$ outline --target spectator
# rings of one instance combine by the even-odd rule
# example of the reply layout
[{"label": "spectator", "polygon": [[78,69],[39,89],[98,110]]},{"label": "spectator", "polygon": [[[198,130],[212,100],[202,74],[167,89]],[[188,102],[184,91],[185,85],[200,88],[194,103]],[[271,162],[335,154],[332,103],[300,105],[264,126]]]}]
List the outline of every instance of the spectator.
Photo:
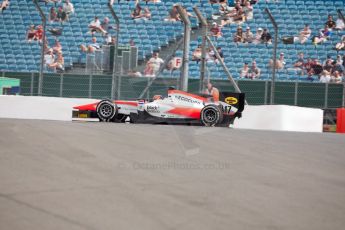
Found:
[{"label": "spectator", "polygon": [[131,47],[135,47],[136,46],[135,41],[131,38],[130,37],[129,44]]},{"label": "spectator", "polygon": [[219,3],[219,13],[222,15],[228,14],[230,9],[228,5],[226,0],[220,0]]},{"label": "spectator", "polygon": [[44,55],[45,65],[49,67],[50,65],[54,63],[55,59],[55,57],[53,53],[53,49],[49,49],[47,53]]},{"label": "spectator", "polygon": [[238,27],[236,33],[234,35],[233,41],[237,43],[241,43],[244,42],[244,36],[243,31],[241,27]]},{"label": "spectator", "polygon": [[328,15],[328,19],[326,23],[325,22],[325,26],[327,26],[329,30],[333,30],[336,26],[336,23],[333,19],[332,15]]},{"label": "spectator", "polygon": [[262,28],[258,28],[257,30],[254,38],[253,41],[254,44],[258,44],[261,43],[261,38],[263,34],[263,30]]},{"label": "spectator", "polygon": [[96,32],[100,32],[104,35],[108,34],[106,33],[108,32],[104,30],[101,26],[101,24],[97,16],[96,16],[93,21],[91,21],[88,27],[89,27],[90,31],[89,31],[92,35]]},{"label": "spectator", "polygon": [[67,15],[66,13],[61,6],[58,8],[57,17],[57,21],[62,22],[66,21],[67,19]]},{"label": "spectator", "polygon": [[127,75],[131,77],[142,77],[142,74],[136,69],[130,69],[132,70],[128,70]]},{"label": "spectator", "polygon": [[327,25],[325,25],[324,29],[320,30],[319,36],[315,36],[313,40],[314,45],[318,45],[317,44],[327,41],[330,38],[331,34],[330,30],[329,30]]},{"label": "spectator", "polygon": [[54,69],[54,70],[58,69],[60,70],[64,70],[64,60],[63,56],[61,52],[59,52],[58,54],[57,52],[57,57],[53,62],[53,63],[46,65],[50,68]]},{"label": "spectator", "polygon": [[[276,60],[276,69],[284,69],[286,62],[285,63],[284,53],[280,53],[279,59]],[[274,64],[274,62],[271,58],[269,62],[269,67],[272,68],[273,68]]]},{"label": "spectator", "polygon": [[222,35],[221,29],[215,21],[214,23],[213,21],[212,26],[210,30],[212,36],[217,37],[221,37]]},{"label": "spectator", "polygon": [[345,27],[344,22],[340,16],[338,16],[338,20],[337,18],[336,23],[335,30],[343,30]]},{"label": "spectator", "polygon": [[42,25],[38,25],[36,28],[35,33],[33,39],[33,40],[41,42],[43,37],[43,27]]},{"label": "spectator", "polygon": [[337,84],[342,83],[342,77],[338,71],[335,71],[332,76],[332,80],[330,80],[334,83],[339,83]]},{"label": "spectator", "polygon": [[300,31],[299,38],[298,38],[301,44],[305,43],[309,38],[311,34],[311,30],[308,24],[305,24],[304,28]]},{"label": "spectator", "polygon": [[343,35],[341,41],[336,44],[335,48],[337,51],[344,50],[345,50],[345,35]]},{"label": "spectator", "polygon": [[155,64],[148,62],[146,65],[146,66],[144,70],[144,76],[147,77],[155,77],[155,75],[153,65]]},{"label": "spectator", "polygon": [[298,54],[298,58],[297,60],[294,64],[294,68],[300,72],[301,72],[302,76],[304,73],[304,64],[305,66],[304,56],[303,52],[301,52]]},{"label": "spectator", "polygon": [[240,71],[240,78],[248,78],[250,77],[249,72],[249,67],[247,62],[245,62],[243,67]]},{"label": "spectator", "polygon": [[253,33],[251,32],[250,27],[247,27],[245,33],[243,35],[243,42],[246,43],[252,43],[254,39]]},{"label": "spectator", "polygon": [[32,24],[29,28],[29,30],[27,32],[26,38],[28,42],[30,42],[35,38],[36,32],[34,24],[33,26]]},{"label": "spectator", "polygon": [[259,78],[261,74],[261,72],[260,68],[257,67],[256,61],[254,61],[253,60],[252,65],[249,70],[248,73],[248,78],[252,79]]},{"label": "spectator", "polygon": [[200,60],[201,62],[202,54],[202,50],[200,45],[198,45],[198,46],[194,51],[192,55],[192,60],[197,62],[198,64]]},{"label": "spectator", "polygon": [[331,73],[333,72],[333,66],[334,68],[333,64],[333,60],[331,59],[329,59],[329,61],[328,59],[323,67],[323,70],[325,70]]},{"label": "spectator", "polygon": [[151,18],[151,13],[148,7],[145,7],[144,9],[144,13],[142,15],[142,19],[146,20],[150,20]]},{"label": "spectator", "polygon": [[138,19],[142,17],[142,12],[141,14],[142,9],[140,5],[138,4],[136,4],[136,6],[134,10],[132,11],[131,16],[132,19]]},{"label": "spectator", "polygon": [[245,14],[243,8],[240,6],[235,12],[234,14],[230,13],[228,16],[232,19],[232,22],[239,23],[243,22],[245,18]]},{"label": "spectator", "polygon": [[263,31],[261,38],[261,42],[267,44],[271,44],[272,42],[272,37],[268,31],[268,30],[266,27]]},{"label": "spectator", "polygon": [[6,10],[9,6],[10,5],[10,1],[8,0],[3,0],[1,4],[0,5],[0,13],[1,13]]},{"label": "spectator", "polygon": [[318,59],[314,59],[312,63],[310,72],[308,72],[308,75],[319,75],[323,70],[322,64],[320,63]]},{"label": "spectator", "polygon": [[246,2],[243,8],[245,14],[245,18],[246,20],[250,20],[253,19],[253,7],[250,2],[251,1],[246,1]]},{"label": "spectator", "polygon": [[341,55],[337,55],[336,64],[343,65],[343,61]]},{"label": "spectator", "polygon": [[57,18],[57,13],[54,7],[51,7],[49,13],[49,21],[51,22],[59,20]]},{"label": "spectator", "polygon": [[153,70],[152,70],[154,75],[156,75],[158,72],[160,68],[161,64],[165,63],[164,62],[160,57],[159,59],[159,52],[158,54],[157,52],[153,54],[152,58],[150,58],[148,62],[151,66]]},{"label": "spectator", "polygon": [[219,101],[220,93],[219,95],[219,91],[216,87],[215,88],[211,82],[209,82],[206,84],[206,88],[204,93],[208,95],[212,96],[214,102],[218,102]]},{"label": "spectator", "polygon": [[55,53],[62,53],[62,48],[61,43],[57,40],[56,39],[54,46],[52,48]]},{"label": "spectator", "polygon": [[97,50],[101,48],[101,47],[99,43],[97,43],[97,41],[96,37],[92,37],[92,44],[91,42],[88,46],[82,45],[80,47],[81,51],[87,53],[94,53],[96,49]]},{"label": "spectator", "polygon": [[329,72],[325,70],[323,70],[320,76],[319,81],[322,83],[329,83],[331,81],[331,77]]},{"label": "spectator", "polygon": [[312,71],[313,60],[310,58],[308,58],[304,65],[304,68],[307,74],[309,75]]},{"label": "spectator", "polygon": [[[224,55],[221,47],[217,47],[217,52],[218,52],[220,57],[222,60],[223,62],[224,60]],[[219,62],[219,60],[215,54],[213,54],[214,61],[217,65]]]},{"label": "spectator", "polygon": [[71,0],[65,0],[65,3],[63,5],[63,10],[67,15],[68,17],[73,14],[74,14],[75,10],[74,9],[74,5],[69,1]]},{"label": "spectator", "polygon": [[174,4],[172,8],[169,12],[169,14],[168,18],[165,19],[165,21],[178,21],[182,20],[180,18],[180,16],[177,10],[177,6],[175,5]]}]

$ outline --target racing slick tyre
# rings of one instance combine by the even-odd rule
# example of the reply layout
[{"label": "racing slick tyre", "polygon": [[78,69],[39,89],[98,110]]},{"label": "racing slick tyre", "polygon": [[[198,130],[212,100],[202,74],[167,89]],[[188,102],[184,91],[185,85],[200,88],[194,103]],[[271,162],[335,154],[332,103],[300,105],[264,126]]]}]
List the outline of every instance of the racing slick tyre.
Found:
[{"label": "racing slick tyre", "polygon": [[200,119],[201,123],[205,126],[214,126],[222,122],[223,119],[223,115],[220,109],[215,105],[207,105],[201,110]]},{"label": "racing slick tyre", "polygon": [[117,108],[116,104],[109,100],[103,100],[99,102],[96,108],[97,116],[98,116],[100,121],[103,122],[110,122],[117,114],[118,109]]}]

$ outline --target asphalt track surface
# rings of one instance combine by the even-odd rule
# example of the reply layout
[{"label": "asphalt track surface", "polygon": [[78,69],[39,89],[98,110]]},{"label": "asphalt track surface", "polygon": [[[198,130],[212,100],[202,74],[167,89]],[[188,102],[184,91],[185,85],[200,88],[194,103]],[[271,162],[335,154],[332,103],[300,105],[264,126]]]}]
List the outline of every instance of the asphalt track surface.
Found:
[{"label": "asphalt track surface", "polygon": [[343,230],[345,225],[345,135],[258,131],[180,126],[85,123],[0,119],[0,230],[76,229],[157,230],[202,230],[257,229],[274,230],[278,229],[309,230]]}]

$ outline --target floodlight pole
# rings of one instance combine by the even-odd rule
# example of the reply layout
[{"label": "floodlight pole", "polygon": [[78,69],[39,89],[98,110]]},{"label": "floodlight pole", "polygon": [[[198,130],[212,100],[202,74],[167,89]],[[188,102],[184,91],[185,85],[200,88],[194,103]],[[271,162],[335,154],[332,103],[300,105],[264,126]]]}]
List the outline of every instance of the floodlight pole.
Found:
[{"label": "floodlight pole", "polygon": [[184,9],[181,5],[176,5],[176,8],[181,17],[181,18],[184,23],[184,45],[183,54],[182,69],[180,79],[180,89],[184,91],[188,91],[188,84],[189,64],[189,60],[190,42],[191,24],[189,18]]},{"label": "floodlight pole", "polygon": [[194,6],[193,9],[201,24],[202,28],[202,52],[200,66],[200,80],[199,89],[200,93],[204,92],[204,87],[206,68],[206,39],[208,28],[207,20],[205,19],[200,11],[197,6]]},{"label": "floodlight pole", "polygon": [[278,34],[278,27],[276,22],[273,16],[268,8],[265,8],[265,11],[269,17],[270,20],[274,27],[275,34],[274,39],[273,57],[272,76],[271,87],[270,104],[272,105],[274,104],[275,94],[275,90],[276,72],[277,52]]},{"label": "floodlight pole", "polygon": [[44,64],[45,60],[44,59],[46,43],[46,17],[43,11],[39,5],[37,0],[33,0],[33,2],[39,12],[40,16],[42,20],[42,24],[43,30],[42,38],[41,55],[40,60],[41,58],[40,67],[39,77],[38,86],[38,96],[42,96],[43,89],[42,91],[43,83],[43,76]]},{"label": "floodlight pole", "polygon": [[120,87],[121,87],[118,81],[117,75],[116,75],[118,71],[118,66],[117,59],[119,42],[120,24],[119,18],[117,16],[112,6],[112,5],[114,1],[110,0],[109,0],[108,5],[108,7],[116,23],[116,38],[114,51],[113,60],[113,66],[112,79],[111,98],[114,99],[119,99],[120,95]]}]

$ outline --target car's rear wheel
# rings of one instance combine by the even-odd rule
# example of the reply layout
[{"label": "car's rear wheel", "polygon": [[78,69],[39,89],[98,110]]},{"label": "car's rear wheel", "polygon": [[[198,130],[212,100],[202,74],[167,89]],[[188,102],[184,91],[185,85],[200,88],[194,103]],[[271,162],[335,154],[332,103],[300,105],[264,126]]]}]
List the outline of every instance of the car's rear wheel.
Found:
[{"label": "car's rear wheel", "polygon": [[103,101],[99,102],[96,108],[97,114],[101,122],[110,122],[117,114],[117,106],[112,101],[108,100],[101,100]]},{"label": "car's rear wheel", "polygon": [[201,123],[205,126],[214,126],[222,122],[223,118],[223,115],[221,111],[218,106],[212,105],[207,105],[201,110],[200,119]]}]

